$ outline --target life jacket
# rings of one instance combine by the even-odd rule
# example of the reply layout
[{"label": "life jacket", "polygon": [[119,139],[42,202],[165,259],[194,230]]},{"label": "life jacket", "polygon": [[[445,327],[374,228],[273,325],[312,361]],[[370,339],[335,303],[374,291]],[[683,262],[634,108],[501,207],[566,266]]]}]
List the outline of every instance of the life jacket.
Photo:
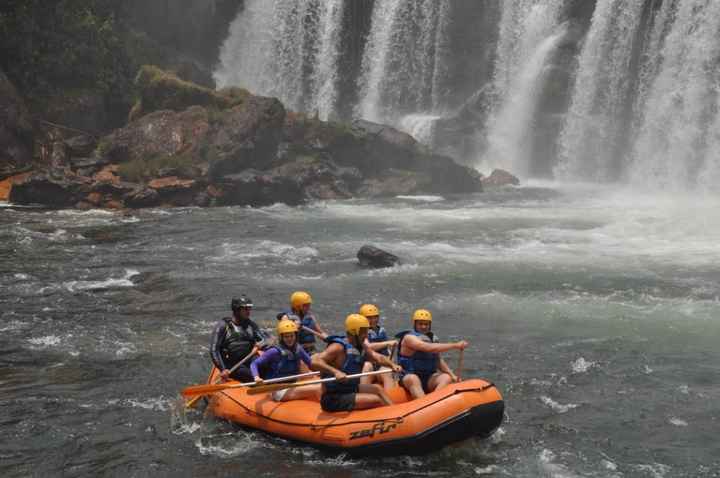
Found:
[{"label": "life jacket", "polygon": [[226,322],[225,337],[222,347],[223,356],[229,363],[233,365],[245,358],[252,350],[255,344],[256,326],[253,322],[249,321],[246,327],[235,324],[231,318],[222,319]]},{"label": "life jacket", "polygon": [[315,316],[310,312],[301,318],[293,311],[286,311],[277,315],[277,316],[287,315],[289,319],[297,323],[300,328],[298,332],[298,341],[301,345],[310,344],[314,344],[316,341],[316,336],[310,332],[303,329],[302,326],[309,328],[314,330],[315,324]]},{"label": "life jacket", "polygon": [[398,347],[398,364],[404,369],[405,373],[424,375],[431,375],[437,371],[439,359],[439,355],[435,353],[416,351],[411,356],[406,356],[402,355],[402,341],[406,335],[413,335],[419,338],[424,342],[429,343],[438,343],[437,337],[419,333],[414,331],[403,331],[395,336],[400,340]]},{"label": "life jacket", "polygon": [[[345,337],[341,336],[331,336],[326,339],[328,344],[337,343],[343,346],[345,353],[345,359],[340,369],[345,374],[350,375],[362,373],[363,366],[366,360],[365,352],[359,350],[349,343]],[[332,381],[324,384],[324,393],[357,393],[360,381],[359,378],[345,381],[345,382]],[[330,375],[325,374],[325,377],[330,377]]]},{"label": "life jacket", "polygon": [[280,360],[273,365],[267,378],[269,379],[276,378],[287,377],[293,375],[297,375],[299,372],[299,368],[300,356],[298,348],[301,347],[296,343],[292,350],[280,345],[276,345],[272,347],[279,351],[281,356]]},{"label": "life jacket", "polygon": [[[387,341],[388,337],[385,328],[380,325],[377,330],[376,330],[371,327],[368,332],[368,340],[370,343],[383,342]],[[389,352],[387,347],[378,352],[382,354],[388,356]]]}]

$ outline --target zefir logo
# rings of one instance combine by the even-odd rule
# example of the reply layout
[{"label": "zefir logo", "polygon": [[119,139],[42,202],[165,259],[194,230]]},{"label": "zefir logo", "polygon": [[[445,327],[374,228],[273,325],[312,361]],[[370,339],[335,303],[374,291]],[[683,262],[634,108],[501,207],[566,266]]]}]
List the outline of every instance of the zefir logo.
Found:
[{"label": "zefir logo", "polygon": [[355,432],[351,432],[350,436],[350,440],[352,440],[366,437],[373,438],[376,434],[379,435],[385,434],[394,429],[403,422],[403,418],[399,418],[391,422],[381,421],[375,423],[372,428],[361,430]]}]

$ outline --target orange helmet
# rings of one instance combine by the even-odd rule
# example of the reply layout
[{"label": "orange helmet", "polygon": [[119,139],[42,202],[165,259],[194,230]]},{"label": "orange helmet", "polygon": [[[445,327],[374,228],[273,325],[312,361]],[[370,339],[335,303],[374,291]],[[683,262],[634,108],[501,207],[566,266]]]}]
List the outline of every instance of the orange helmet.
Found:
[{"label": "orange helmet", "polygon": [[432,320],[432,315],[428,310],[424,309],[417,309],[413,314],[412,319],[413,323],[417,321],[426,321],[431,322]]},{"label": "orange helmet", "polygon": [[358,314],[351,314],[346,317],[345,326],[346,332],[350,335],[356,336],[359,335],[360,329],[370,327],[368,320],[365,316]]}]

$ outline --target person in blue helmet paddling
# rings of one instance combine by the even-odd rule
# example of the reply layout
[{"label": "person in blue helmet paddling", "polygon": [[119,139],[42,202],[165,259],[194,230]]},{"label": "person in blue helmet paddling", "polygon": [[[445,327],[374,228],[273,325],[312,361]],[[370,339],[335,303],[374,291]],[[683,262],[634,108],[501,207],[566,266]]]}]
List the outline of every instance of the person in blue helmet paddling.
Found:
[{"label": "person in blue helmet paddling", "polygon": [[[300,362],[304,363],[309,368],[311,364],[311,357],[299,344],[297,339],[298,333],[298,327],[296,323],[290,320],[284,319],[278,323],[277,328],[278,344],[269,348],[258,358],[251,363],[250,369],[256,383],[261,384],[264,379],[272,379],[292,376],[300,374]],[[320,402],[321,388],[319,384],[294,388],[278,390],[272,393],[273,400],[279,402],[306,399]]]},{"label": "person in blue helmet paddling", "polygon": [[[385,329],[380,323],[380,312],[378,307],[373,304],[363,304],[359,309],[358,313],[366,317],[370,326],[368,333],[368,340],[372,349],[381,354],[390,357],[392,348],[397,344],[397,340],[390,340]],[[382,384],[385,390],[391,390],[395,385],[395,380],[392,374],[389,374],[361,377],[361,383],[377,383]],[[381,367],[370,362],[366,362],[362,372],[369,372],[375,370],[387,369],[385,367]]]},{"label": "person in blue helmet paddling", "polygon": [[241,297],[232,299],[231,303],[232,317],[227,317],[218,322],[212,332],[210,350],[211,359],[220,372],[222,380],[234,379],[240,381],[252,381],[252,375],[248,366],[244,364],[239,366],[231,374],[231,369],[253,352],[256,346],[263,346],[267,338],[256,323],[251,320],[250,316],[253,305],[252,300],[243,294]]},{"label": "person in blue helmet paddling", "polygon": [[312,356],[312,369],[320,372],[326,378],[334,377],[336,380],[324,383],[320,405],[324,411],[333,412],[372,408],[384,405],[391,405],[392,401],[383,388],[374,384],[363,384],[357,379],[347,379],[347,376],[362,373],[364,362],[369,361],[391,368],[394,372],[401,372],[400,367],[390,361],[388,357],[373,351],[366,340],[369,327],[368,319],[359,314],[349,314],[346,319],[345,324],[346,336],[331,336],[327,338],[328,346],[324,351]]},{"label": "person in blue helmet paddling", "polygon": [[428,310],[418,309],[412,314],[413,330],[401,332],[395,336],[400,340],[398,347],[398,362],[403,368],[400,381],[401,385],[415,398],[423,397],[427,393],[440,389],[459,379],[442,358],[440,353],[455,349],[462,350],[467,346],[467,341],[462,341],[451,343],[439,343],[437,337],[431,332],[432,315]]}]

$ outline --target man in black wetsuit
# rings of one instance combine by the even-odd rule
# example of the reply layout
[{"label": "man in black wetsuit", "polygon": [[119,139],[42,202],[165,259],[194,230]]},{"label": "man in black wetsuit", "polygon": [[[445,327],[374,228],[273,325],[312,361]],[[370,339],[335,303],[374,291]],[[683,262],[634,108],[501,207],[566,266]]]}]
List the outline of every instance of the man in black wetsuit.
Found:
[{"label": "man in black wetsuit", "polygon": [[257,324],[250,320],[250,315],[253,305],[251,299],[242,294],[241,298],[233,298],[231,302],[232,317],[227,317],[218,322],[214,329],[212,334],[210,352],[213,363],[221,372],[222,379],[227,380],[231,378],[244,382],[252,381],[253,377],[248,363],[240,366],[231,374],[230,369],[252,352],[255,346],[260,346],[266,337]]}]

